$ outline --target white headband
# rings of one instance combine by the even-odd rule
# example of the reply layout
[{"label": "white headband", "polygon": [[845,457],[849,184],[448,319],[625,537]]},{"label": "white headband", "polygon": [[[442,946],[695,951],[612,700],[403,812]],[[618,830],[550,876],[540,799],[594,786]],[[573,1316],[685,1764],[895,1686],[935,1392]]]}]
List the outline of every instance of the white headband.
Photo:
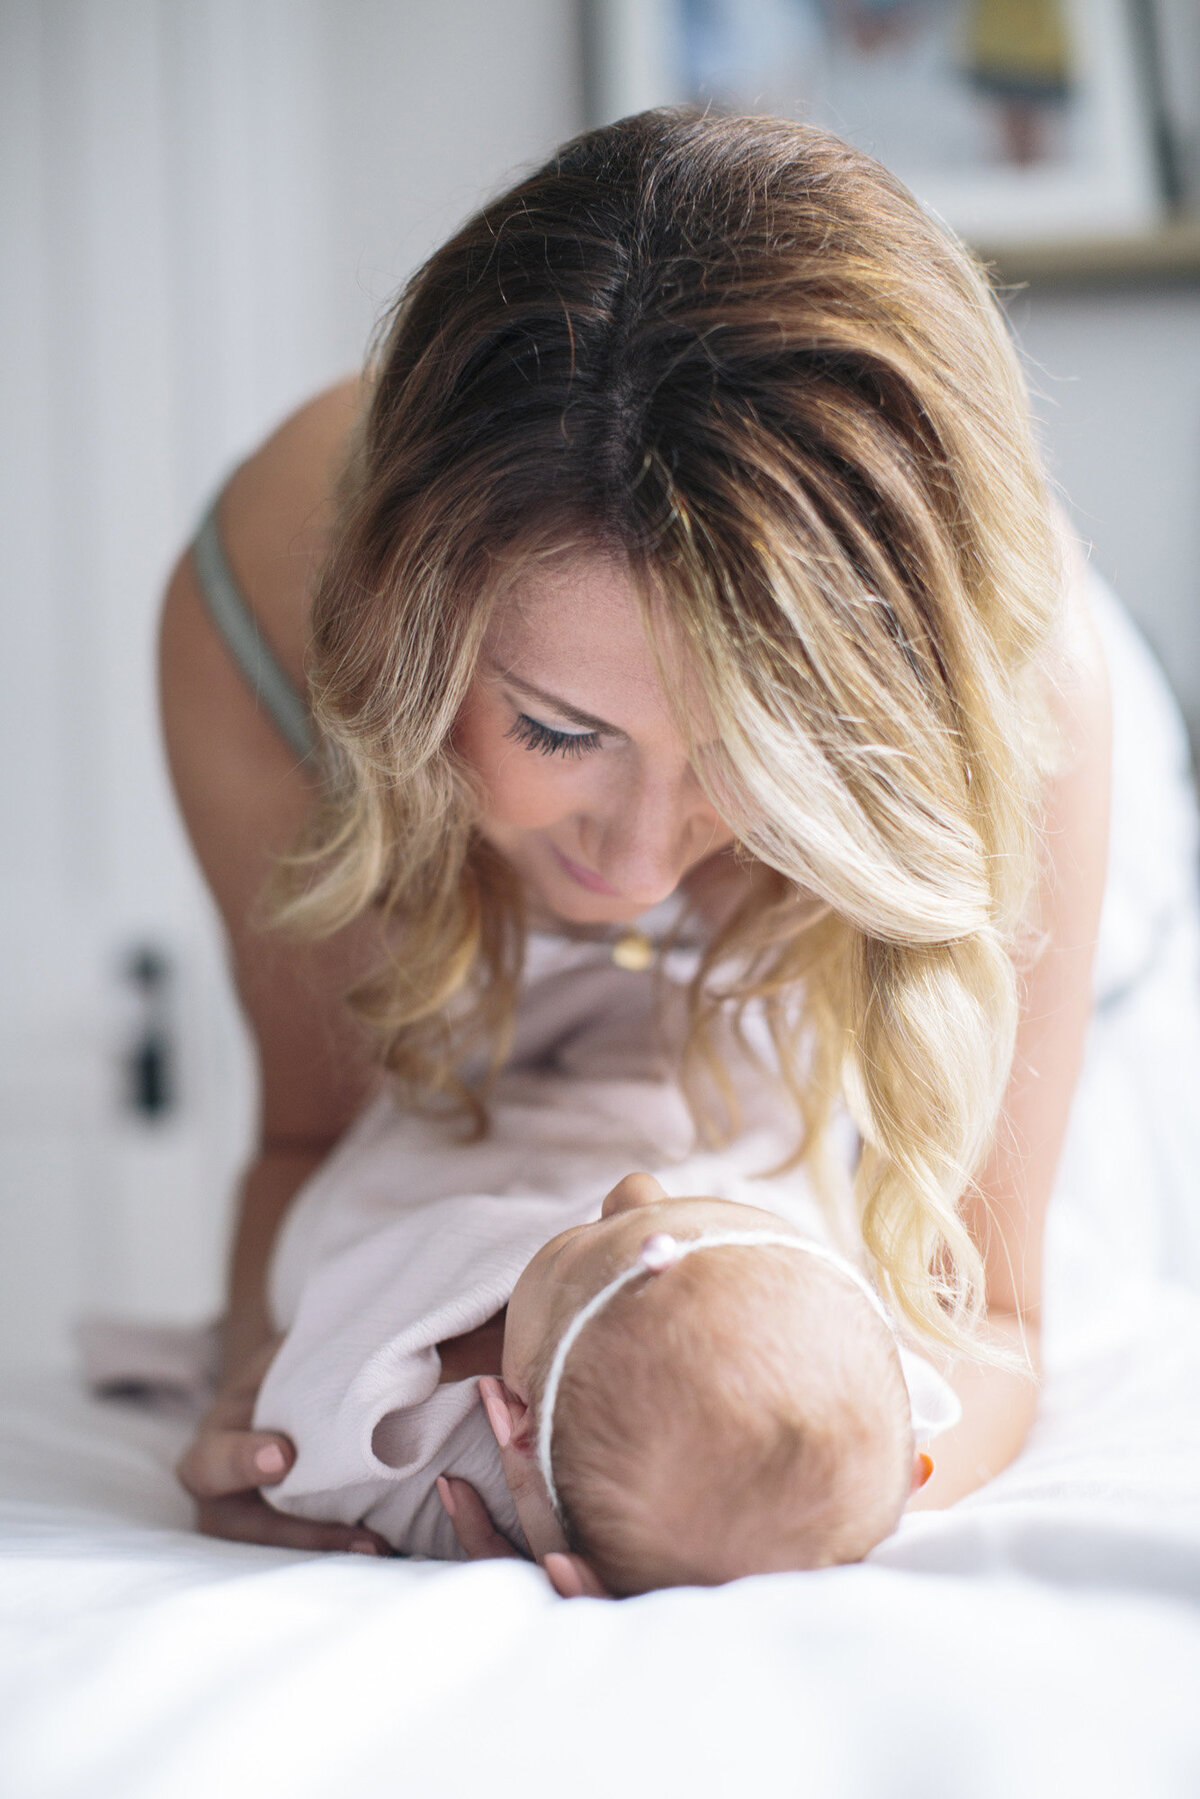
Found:
[{"label": "white headband", "polygon": [[[560,1339],[551,1362],[542,1395],[537,1440],[537,1461],[555,1512],[562,1517],[552,1471],[552,1444],[555,1408],[566,1359],[583,1329],[621,1289],[644,1274],[657,1274],[699,1250],[727,1246],[770,1246],[797,1250],[821,1260],[849,1279],[858,1288],[896,1340],[895,1323],[876,1293],[855,1267],[829,1248],[794,1235],[766,1230],[729,1230],[681,1240],[662,1232],[647,1237],[635,1261],[596,1293],[574,1316]],[[914,1428],[920,1438],[922,1427],[929,1436],[957,1421],[958,1405],[956,1397],[929,1364],[896,1341],[914,1415]],[[918,1416],[918,1388],[923,1388],[924,1411],[931,1416]]]}]

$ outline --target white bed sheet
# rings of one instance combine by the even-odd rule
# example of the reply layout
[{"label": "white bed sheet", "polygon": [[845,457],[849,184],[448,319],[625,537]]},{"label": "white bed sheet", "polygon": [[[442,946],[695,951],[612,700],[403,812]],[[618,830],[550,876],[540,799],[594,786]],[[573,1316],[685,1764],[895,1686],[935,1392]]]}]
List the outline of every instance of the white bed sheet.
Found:
[{"label": "white bed sheet", "polygon": [[1187,1796],[1200,1793],[1200,1353],[1200,1305],[1193,1294],[1158,1287],[1152,1304],[1111,1321],[1106,1340],[1049,1382],[1043,1416],[1025,1453],[995,1484],[948,1514],[914,1516],[867,1566],[748,1580],[720,1590],[670,1592],[618,1604],[559,1601],[527,1563],[421,1564],[250,1548],[196,1538],[169,1469],[185,1427],[83,1399],[61,1381],[10,1381],[0,1397],[0,1792],[8,1799],[197,1799],[286,1794],[298,1799],[381,1799],[385,1795],[719,1795],[783,1792],[844,1799]]}]

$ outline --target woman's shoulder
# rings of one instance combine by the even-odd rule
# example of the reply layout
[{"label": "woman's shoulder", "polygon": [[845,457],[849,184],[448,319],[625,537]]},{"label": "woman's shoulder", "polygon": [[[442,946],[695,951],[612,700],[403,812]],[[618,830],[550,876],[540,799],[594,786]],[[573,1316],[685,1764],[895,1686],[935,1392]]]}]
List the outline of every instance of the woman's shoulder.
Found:
[{"label": "woman's shoulder", "polygon": [[1108,664],[1094,606],[1098,586],[1084,547],[1062,512],[1055,515],[1063,573],[1063,596],[1056,627],[1047,646],[1046,654],[1053,706],[1060,726],[1065,725],[1072,736],[1094,728],[1104,720],[1108,707]]},{"label": "woman's shoulder", "polygon": [[362,398],[362,379],[355,376],[324,390],[286,418],[234,471],[221,494],[218,513],[221,542],[234,579],[267,640],[297,688],[303,688],[309,605],[313,582],[326,553],[335,516],[338,488]]}]

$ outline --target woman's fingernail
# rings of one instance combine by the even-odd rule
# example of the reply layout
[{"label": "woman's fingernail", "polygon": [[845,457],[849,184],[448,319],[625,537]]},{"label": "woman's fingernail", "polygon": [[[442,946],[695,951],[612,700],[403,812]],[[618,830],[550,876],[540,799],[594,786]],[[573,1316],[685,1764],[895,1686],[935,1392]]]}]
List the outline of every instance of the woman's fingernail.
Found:
[{"label": "woman's fingernail", "polygon": [[438,1492],[445,1511],[452,1519],[456,1513],[456,1504],[449,1483],[444,1476],[438,1476],[436,1483]]},{"label": "woman's fingernail", "polygon": [[286,1467],[286,1458],[281,1448],[276,1444],[269,1444],[257,1451],[254,1460],[256,1469],[262,1474],[269,1476],[282,1474]]},{"label": "woman's fingernail", "polygon": [[379,1549],[375,1542],[369,1537],[357,1537],[350,1542],[349,1549],[350,1553],[370,1555],[376,1557],[379,1553]]}]

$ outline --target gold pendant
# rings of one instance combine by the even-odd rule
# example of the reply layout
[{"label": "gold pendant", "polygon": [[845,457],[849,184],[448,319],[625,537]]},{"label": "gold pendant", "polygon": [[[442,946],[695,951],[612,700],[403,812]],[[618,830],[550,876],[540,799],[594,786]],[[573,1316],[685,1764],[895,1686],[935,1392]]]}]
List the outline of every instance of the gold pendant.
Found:
[{"label": "gold pendant", "polygon": [[655,947],[651,938],[643,932],[630,929],[611,945],[611,959],[619,967],[630,972],[639,972],[648,968],[654,960]]}]

